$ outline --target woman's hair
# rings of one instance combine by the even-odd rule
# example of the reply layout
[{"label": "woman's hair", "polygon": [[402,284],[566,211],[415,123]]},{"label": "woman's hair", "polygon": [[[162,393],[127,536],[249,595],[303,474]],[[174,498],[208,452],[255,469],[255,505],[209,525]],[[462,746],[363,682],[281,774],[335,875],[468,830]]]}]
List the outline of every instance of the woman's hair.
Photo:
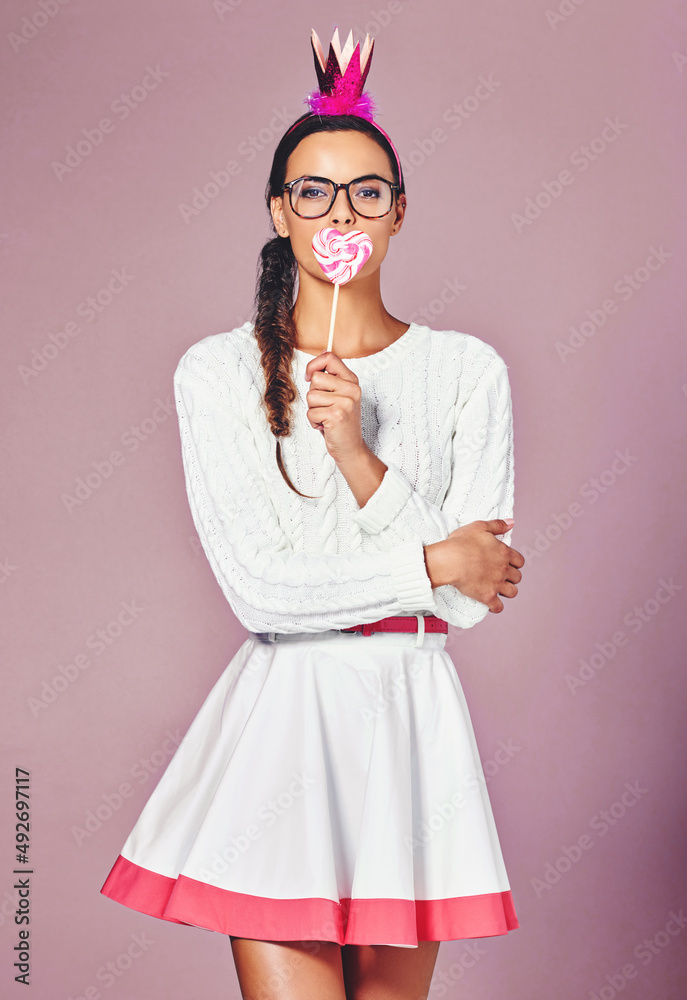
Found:
[{"label": "woman's hair", "polygon": [[[253,320],[266,384],[264,403],[270,428],[276,439],[276,461],[282,476],[289,487],[302,497],[315,499],[301,492],[292,484],[283,463],[279,438],[290,435],[290,405],[298,395],[291,376],[291,364],[297,337],[292,315],[298,265],[292,250],[290,238],[278,236],[270,211],[271,230],[276,236],[267,240],[261,251],[258,265]],[[387,154],[395,183],[401,183],[400,194],[405,192],[404,182],[399,173],[394,150],[386,138],[369,120],[353,115],[316,115],[306,112],[291,130],[284,134],[275,151],[271,170],[265,193],[267,206],[271,211],[271,197],[282,197],[288,158],[304,137],[318,132],[355,131],[368,135],[382,147]]]}]

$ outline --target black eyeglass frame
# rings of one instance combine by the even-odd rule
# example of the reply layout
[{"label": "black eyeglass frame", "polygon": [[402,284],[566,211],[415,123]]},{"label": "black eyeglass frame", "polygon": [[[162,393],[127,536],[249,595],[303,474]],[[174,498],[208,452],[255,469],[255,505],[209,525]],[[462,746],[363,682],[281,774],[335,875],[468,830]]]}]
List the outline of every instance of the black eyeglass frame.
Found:
[{"label": "black eyeglass frame", "polygon": [[[336,183],[328,178],[315,175],[304,175],[283,185],[282,190],[288,190],[290,207],[295,214],[302,218],[312,219],[320,218],[328,213],[332,207],[340,189],[345,189],[347,198],[352,211],[356,214],[368,219],[376,219],[385,217],[394,208],[394,191],[400,191],[400,185],[374,173],[370,173],[354,179],[347,183]],[[353,206],[350,195],[350,185],[368,179],[377,179],[388,184],[392,191],[392,203],[388,210],[380,215],[370,216],[359,211]],[[307,179],[326,182],[332,185],[334,189],[331,200],[326,210],[315,216],[304,216],[297,212],[293,205],[292,198],[292,188],[297,182]]]}]

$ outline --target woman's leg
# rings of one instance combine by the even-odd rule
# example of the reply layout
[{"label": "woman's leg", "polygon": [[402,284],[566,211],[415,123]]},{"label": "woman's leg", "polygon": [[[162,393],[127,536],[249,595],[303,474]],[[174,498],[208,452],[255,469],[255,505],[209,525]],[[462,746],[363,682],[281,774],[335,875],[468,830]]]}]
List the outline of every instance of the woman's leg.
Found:
[{"label": "woman's leg", "polygon": [[230,936],[232,949],[243,1000],[346,1000],[341,959],[341,946],[334,942],[320,941],[264,941]]},{"label": "woman's leg", "polygon": [[342,961],[347,1000],[419,1000],[426,1000],[429,990],[439,947],[440,941],[420,941],[416,949],[395,947],[386,945],[344,945],[341,949]]}]

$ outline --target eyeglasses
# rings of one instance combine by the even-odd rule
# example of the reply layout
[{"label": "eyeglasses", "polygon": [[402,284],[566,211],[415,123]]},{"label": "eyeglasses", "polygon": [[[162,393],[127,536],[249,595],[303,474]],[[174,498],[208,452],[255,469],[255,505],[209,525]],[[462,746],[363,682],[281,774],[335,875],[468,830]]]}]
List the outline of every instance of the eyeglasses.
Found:
[{"label": "eyeglasses", "polygon": [[345,189],[350,206],[354,212],[366,218],[379,218],[387,215],[393,205],[393,190],[400,191],[400,185],[391,182],[375,174],[369,174],[344,184],[337,184],[327,178],[314,176],[303,176],[283,185],[282,191],[288,189],[291,209],[302,218],[318,218],[329,212],[340,189]]}]

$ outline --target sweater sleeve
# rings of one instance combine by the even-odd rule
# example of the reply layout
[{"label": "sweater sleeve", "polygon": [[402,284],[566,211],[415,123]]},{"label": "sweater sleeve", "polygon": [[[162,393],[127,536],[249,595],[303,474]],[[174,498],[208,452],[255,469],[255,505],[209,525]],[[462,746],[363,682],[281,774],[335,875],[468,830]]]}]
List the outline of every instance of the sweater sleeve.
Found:
[{"label": "sweater sleeve", "polygon": [[[501,357],[494,351],[464,405],[456,406],[451,437],[451,477],[442,501],[435,505],[415,490],[397,466],[384,460],[388,467],[379,487],[365,505],[354,512],[353,518],[362,529],[372,535],[385,534],[400,544],[413,537],[419,538],[423,545],[441,541],[457,528],[473,521],[513,517],[514,490],[513,417],[507,366]],[[452,585],[434,588],[435,614],[452,624],[468,628],[482,620],[488,612],[488,606],[465,595]],[[510,545],[512,530],[496,537]]]},{"label": "sweater sleeve", "polygon": [[174,381],[186,489],[194,524],[213,572],[235,615],[249,631],[307,632],[347,627],[393,615],[434,608],[433,590],[425,567],[423,544],[417,535],[390,549],[340,554],[313,555],[294,550],[281,525],[261,472],[260,459],[251,428],[242,413],[238,384],[221,377],[203,351],[190,348],[178,363]]}]

